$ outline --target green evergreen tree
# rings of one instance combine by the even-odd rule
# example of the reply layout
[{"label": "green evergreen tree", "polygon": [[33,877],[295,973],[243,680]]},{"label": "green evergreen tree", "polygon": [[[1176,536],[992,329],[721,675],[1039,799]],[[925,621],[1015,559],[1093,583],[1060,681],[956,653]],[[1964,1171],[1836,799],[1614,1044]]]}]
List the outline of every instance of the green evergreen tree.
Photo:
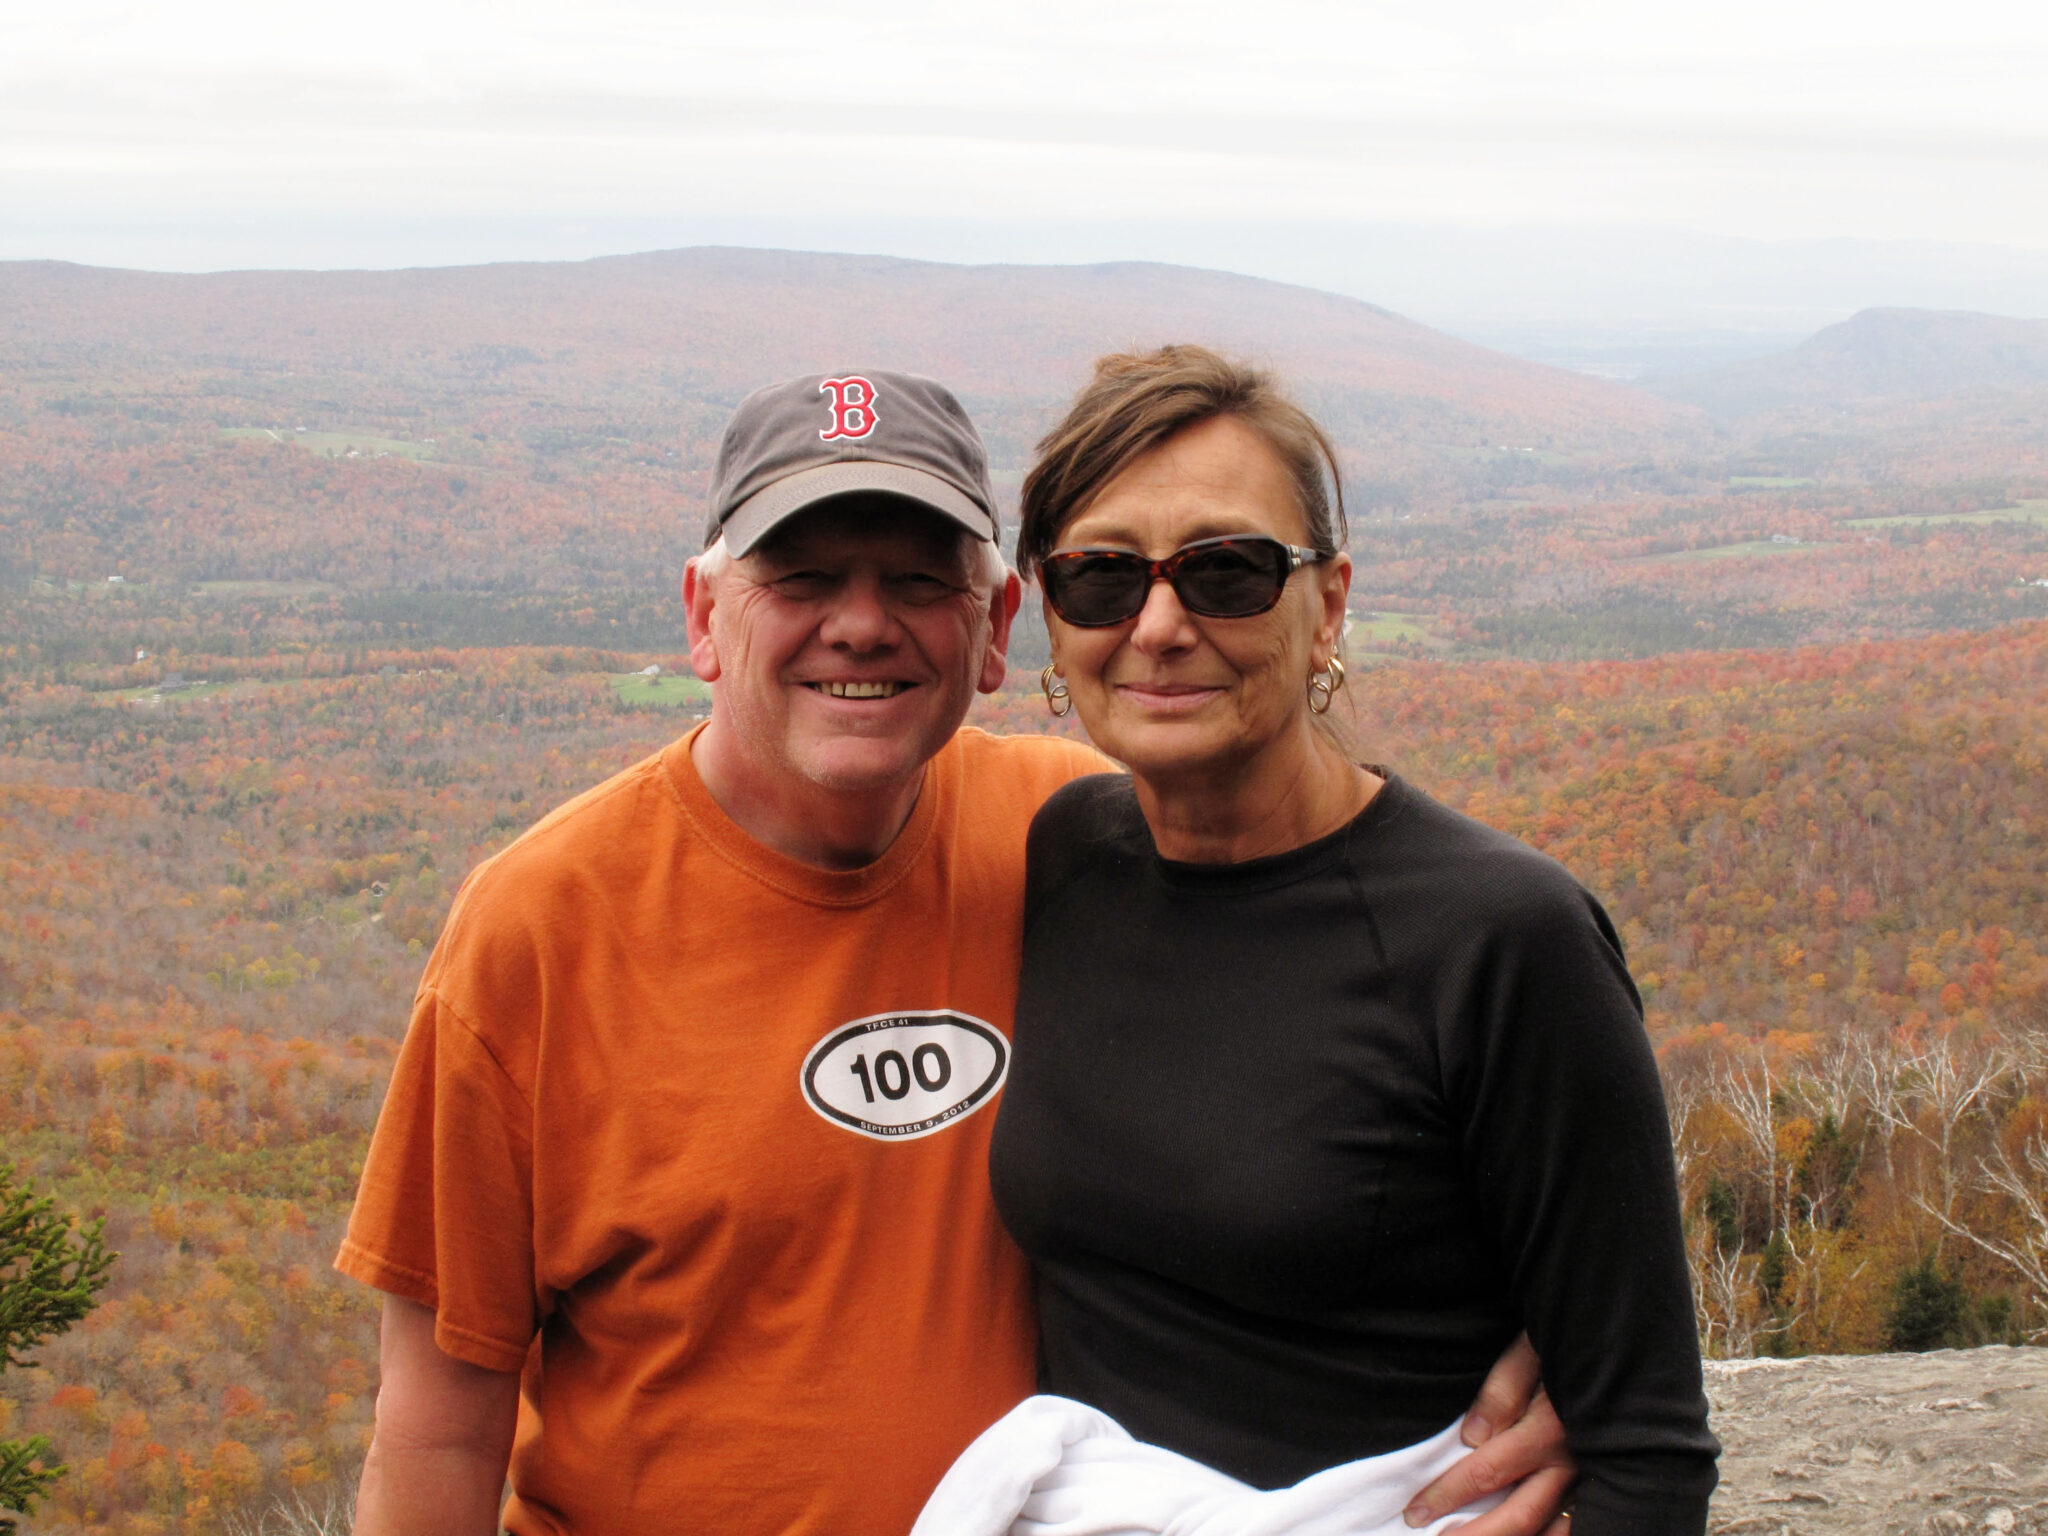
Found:
[{"label": "green evergreen tree", "polygon": [[1901,1351],[1922,1351],[1957,1345],[1961,1339],[1969,1297],[1963,1285],[1941,1273],[1932,1255],[1903,1271],[1894,1286],[1892,1307],[1888,1321],[1891,1348]]},{"label": "green evergreen tree", "polygon": [[1742,1243],[1739,1212],[1734,1191],[1726,1181],[1717,1176],[1710,1181],[1704,1197],[1704,1214],[1714,1233],[1717,1248],[1723,1255],[1739,1251]]},{"label": "green evergreen tree", "polygon": [[[17,1181],[13,1165],[0,1162],[0,1369],[27,1365],[29,1351],[67,1330],[93,1309],[115,1256],[104,1249],[101,1222],[80,1231],[72,1215],[56,1212],[52,1198],[36,1198],[31,1184]],[[0,1509],[26,1515],[66,1468],[52,1459],[49,1441],[39,1434],[20,1441],[0,1442]],[[0,1536],[11,1536],[18,1523],[0,1513]]]},{"label": "green evergreen tree", "polygon": [[1860,1148],[1851,1140],[1832,1112],[1825,1113],[1802,1155],[1796,1172],[1797,1188],[1805,1204],[1807,1218],[1813,1225],[1839,1229],[1847,1222],[1849,1199],[1860,1159]]},{"label": "green evergreen tree", "polygon": [[1780,1306],[1780,1291],[1788,1274],[1791,1252],[1790,1245],[1782,1231],[1773,1232],[1765,1247],[1757,1272],[1757,1282],[1766,1302],[1776,1312]]},{"label": "green evergreen tree", "polygon": [[1977,1323],[1975,1342],[1988,1342],[2015,1345],[2021,1343],[2021,1335],[2014,1323],[2014,1309],[2012,1296],[2004,1293],[1995,1293],[1980,1297],[1977,1307]]}]

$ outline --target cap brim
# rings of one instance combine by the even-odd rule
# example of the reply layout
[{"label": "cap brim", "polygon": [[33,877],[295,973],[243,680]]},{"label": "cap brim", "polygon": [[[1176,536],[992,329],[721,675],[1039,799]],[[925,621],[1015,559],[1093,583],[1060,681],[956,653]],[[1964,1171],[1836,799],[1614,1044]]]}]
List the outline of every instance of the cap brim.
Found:
[{"label": "cap brim", "polygon": [[909,466],[871,460],[847,460],[796,472],[769,484],[735,508],[724,520],[719,531],[731,555],[744,556],[779,524],[817,502],[853,492],[881,492],[916,501],[951,519],[980,540],[992,542],[998,535],[992,514],[945,479]]}]

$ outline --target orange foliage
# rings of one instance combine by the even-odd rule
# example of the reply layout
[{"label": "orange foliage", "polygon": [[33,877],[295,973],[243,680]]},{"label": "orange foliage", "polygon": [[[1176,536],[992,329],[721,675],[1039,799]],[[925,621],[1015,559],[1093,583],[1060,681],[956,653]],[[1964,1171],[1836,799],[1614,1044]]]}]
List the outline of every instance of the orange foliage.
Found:
[{"label": "orange foliage", "polygon": [[[74,1471],[41,1529],[205,1530],[245,1505],[348,1479],[365,1442],[374,1383],[375,1298],[328,1269],[422,957],[462,876],[542,812],[668,739],[680,717],[622,707],[602,675],[676,657],[563,648],[402,650],[328,642],[186,657],[210,688],[152,693],[126,664],[16,665],[0,672],[0,1093],[10,1108],[5,1152],[71,1206],[103,1216],[122,1259],[103,1307],[26,1371],[0,1376],[0,1419],[48,1426]],[[1871,1348],[1887,1344],[1891,1287],[1928,1252],[1967,1287],[1981,1336],[2044,1325],[2044,1301],[1942,1220],[2015,1244],[2027,1238],[2023,1205],[1979,1176],[1999,1151],[2023,1168],[2048,1092],[2028,1060],[2048,1005],[2041,869],[2048,864],[2048,623],[1906,641],[1563,665],[1418,661],[1360,668],[1345,696],[1361,749],[1445,800],[1548,849],[1596,890],[1622,927],[1672,1088],[1708,1333],[1715,1348]],[[1022,665],[974,717],[995,729],[1047,729],[1034,669]],[[1959,1113],[1936,1090],[1943,1060],[1998,1069]]]}]

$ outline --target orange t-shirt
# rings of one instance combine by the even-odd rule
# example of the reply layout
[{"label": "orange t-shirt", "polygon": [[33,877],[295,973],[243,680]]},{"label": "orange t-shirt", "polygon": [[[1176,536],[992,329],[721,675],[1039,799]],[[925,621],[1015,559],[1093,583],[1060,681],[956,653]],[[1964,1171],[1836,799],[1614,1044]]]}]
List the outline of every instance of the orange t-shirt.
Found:
[{"label": "orange t-shirt", "polygon": [[1020,941],[1025,830],[1047,795],[1105,760],[1073,743],[962,730],[932,762],[910,821],[881,859],[854,872],[817,869],[762,847],[716,808],[680,741],[553,812],[466,882],[425,973],[337,1267],[369,1284],[435,1308],[440,1347],[486,1368],[525,1371],[505,1528],[522,1536],[675,1536],[678,1532],[902,1536],[945,1468],[975,1435],[1033,1388],[1035,1348],[1025,1265],[1002,1229],[986,1189],[991,1106],[1005,1074]]}]

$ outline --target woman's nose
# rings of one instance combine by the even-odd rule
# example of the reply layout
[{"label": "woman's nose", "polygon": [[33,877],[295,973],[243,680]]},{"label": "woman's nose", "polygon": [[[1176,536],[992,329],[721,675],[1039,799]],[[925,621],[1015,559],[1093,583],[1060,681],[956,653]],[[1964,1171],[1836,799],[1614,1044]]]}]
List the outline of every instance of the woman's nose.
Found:
[{"label": "woman's nose", "polygon": [[1149,654],[1167,653],[1192,646],[1197,638],[1193,623],[1168,581],[1161,579],[1152,583],[1131,635],[1131,643],[1142,652]]}]

